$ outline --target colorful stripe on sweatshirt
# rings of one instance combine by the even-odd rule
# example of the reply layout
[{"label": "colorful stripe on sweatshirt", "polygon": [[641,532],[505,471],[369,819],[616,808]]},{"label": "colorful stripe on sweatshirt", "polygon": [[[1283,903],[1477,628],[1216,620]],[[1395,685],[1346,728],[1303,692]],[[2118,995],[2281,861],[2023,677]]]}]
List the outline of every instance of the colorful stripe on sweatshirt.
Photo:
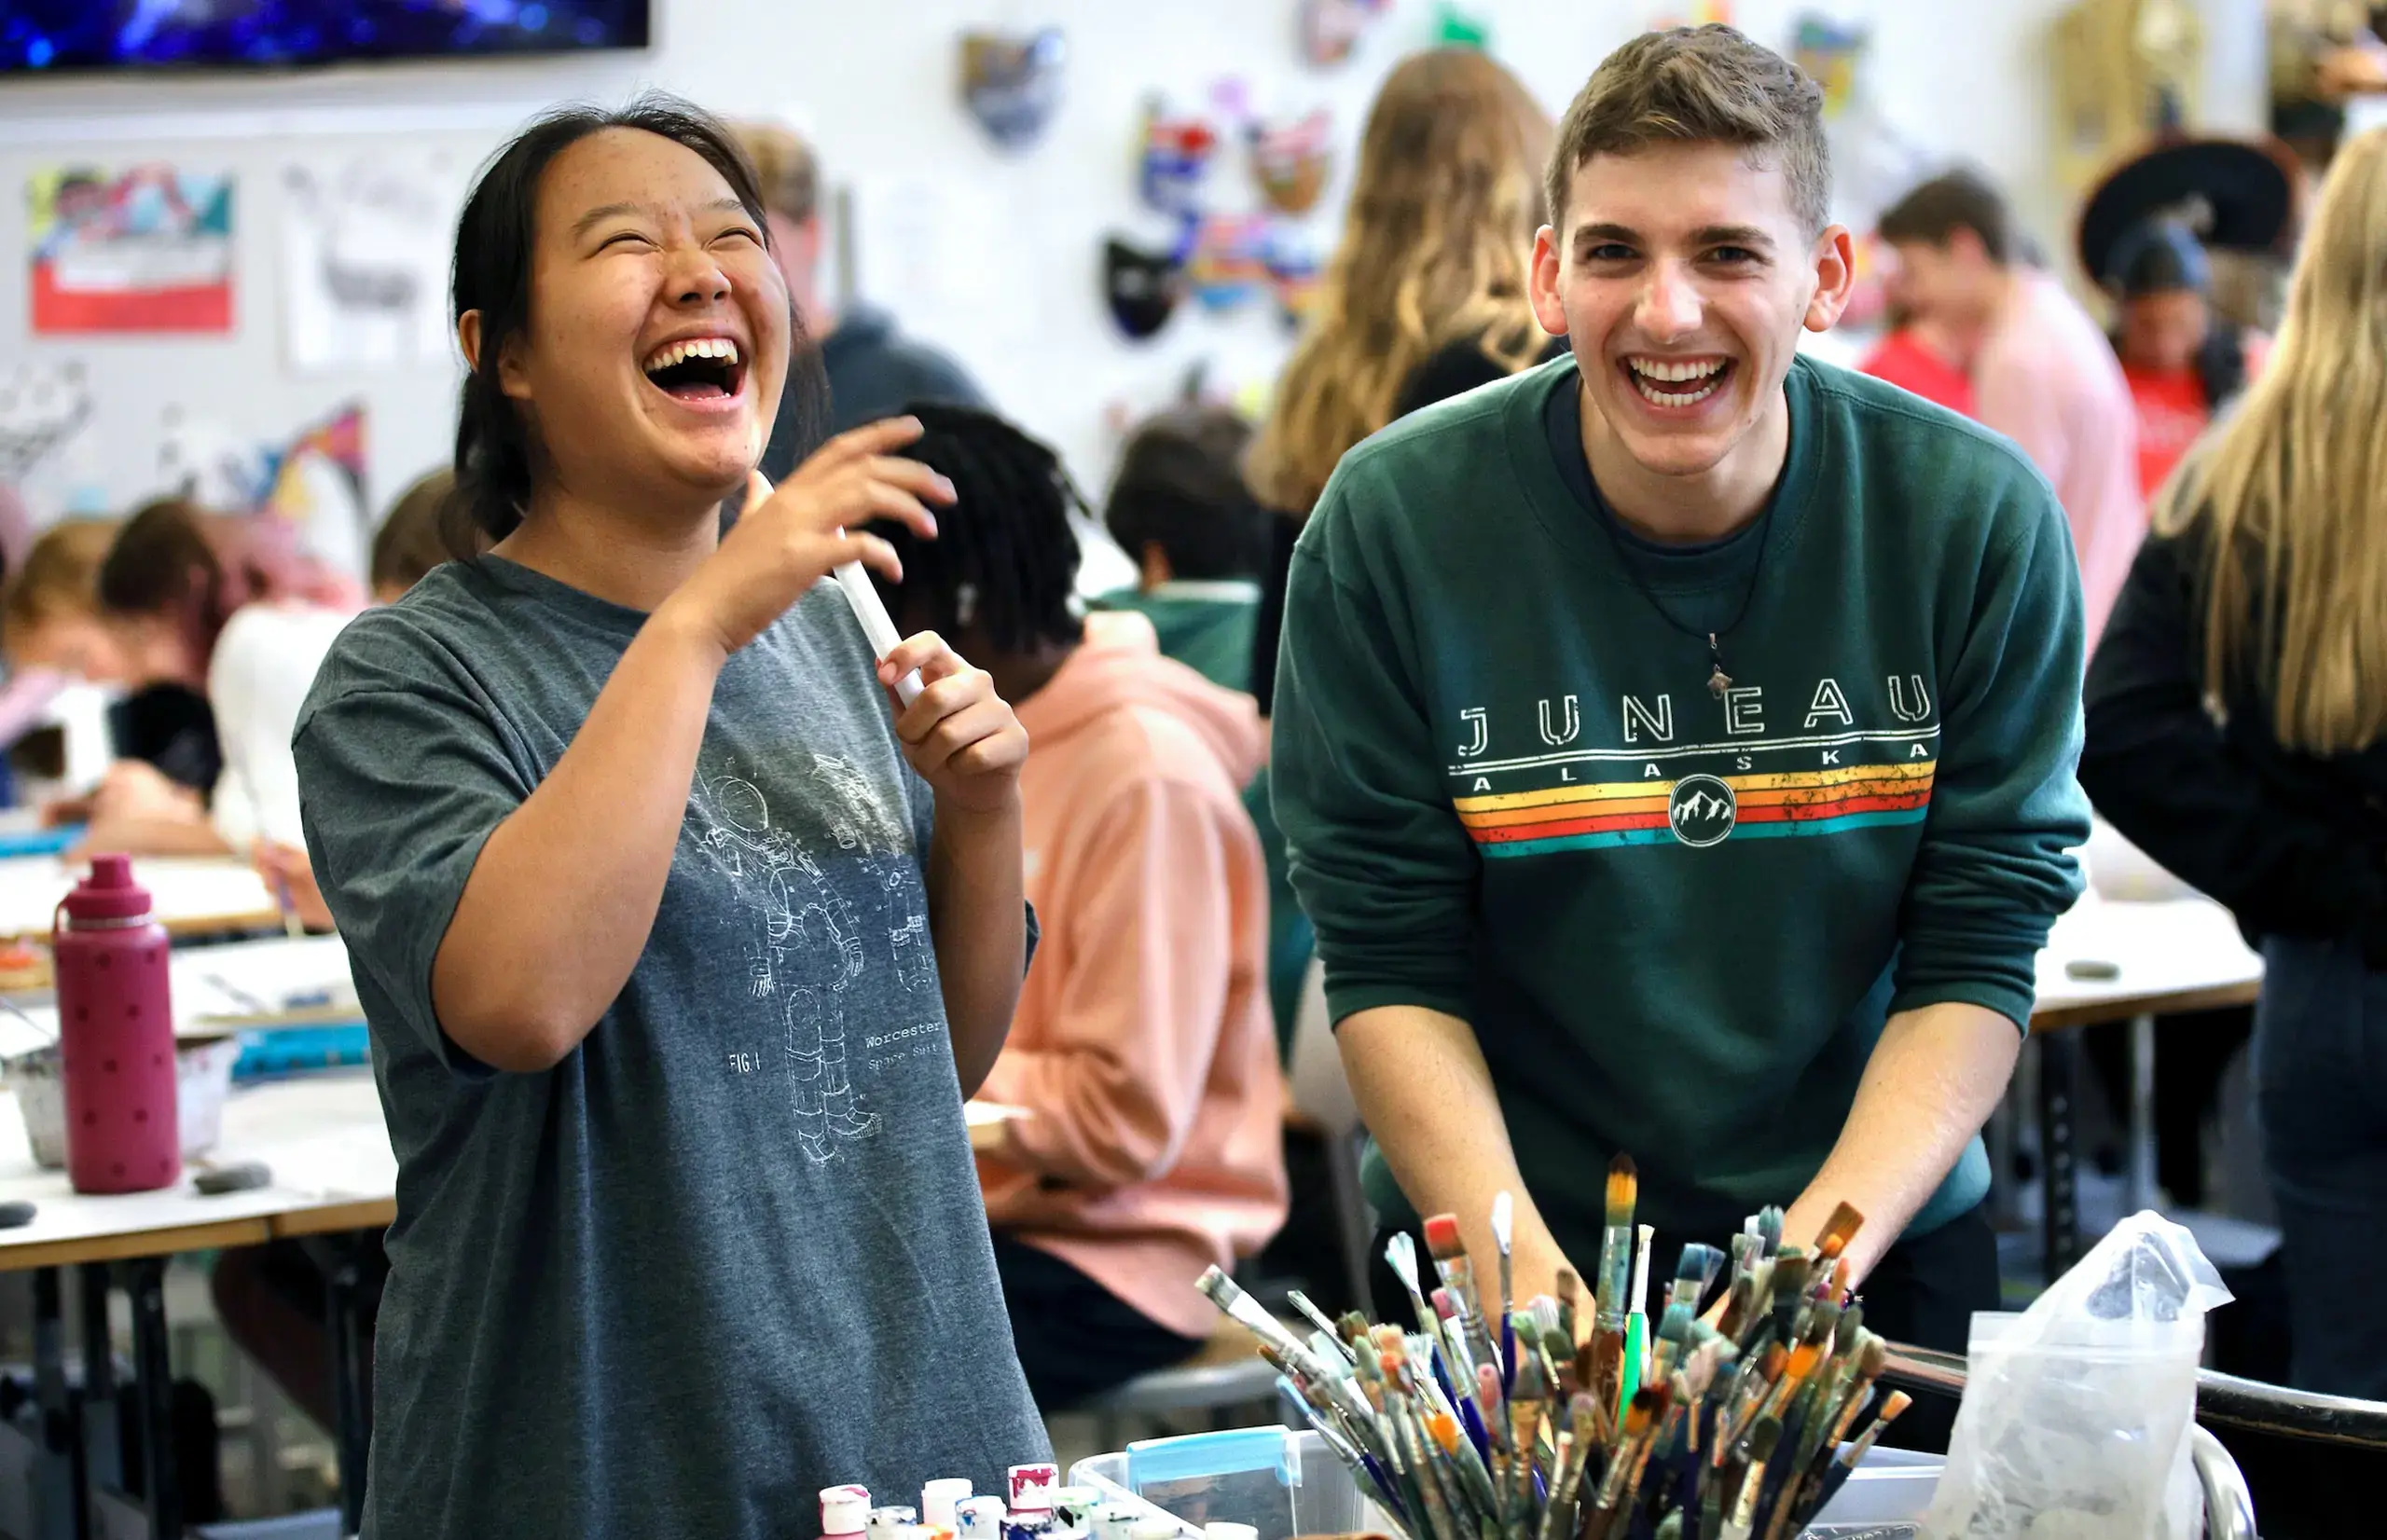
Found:
[{"label": "colorful stripe on sweatshirt", "polygon": [[1868,828],[1921,822],[1928,814],[1936,759],[1796,772],[1684,776],[1678,778],[1596,782],[1515,792],[1454,798],[1461,820],[1485,858],[1504,859],[1632,845],[1679,844],[1699,847],[1736,839],[1825,835]]}]

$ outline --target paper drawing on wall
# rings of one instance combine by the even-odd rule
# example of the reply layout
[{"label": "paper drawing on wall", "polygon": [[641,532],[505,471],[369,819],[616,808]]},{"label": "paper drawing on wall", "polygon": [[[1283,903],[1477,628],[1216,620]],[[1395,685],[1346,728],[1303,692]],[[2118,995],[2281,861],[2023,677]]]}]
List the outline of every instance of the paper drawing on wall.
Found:
[{"label": "paper drawing on wall", "polygon": [[452,356],[447,293],[450,236],[462,200],[463,168],[446,152],[373,154],[329,166],[292,165],[283,173],[283,269],[286,344],[292,366],[303,372],[441,364]]},{"label": "paper drawing on wall", "polygon": [[1024,149],[1041,138],[1059,104],[1067,46],[1060,29],[1048,27],[1024,37],[997,33],[965,33],[960,40],[964,103],[973,116],[1000,147],[1009,150]]},{"label": "paper drawing on wall", "polygon": [[366,486],[366,409],[351,404],[284,439],[264,442],[239,434],[219,420],[169,406],[162,420],[157,471],[160,489],[221,510],[271,513],[293,527],[302,549],[340,572],[363,574],[372,525]]},{"label": "paper drawing on wall", "polygon": [[1189,289],[1206,309],[1216,312],[1235,309],[1257,297],[1268,283],[1269,227],[1265,217],[1257,213],[1210,214],[1193,225],[1184,265]]},{"label": "paper drawing on wall", "polygon": [[1859,75],[1870,42],[1870,29],[1861,24],[1811,12],[1799,18],[1793,43],[1793,62],[1817,82],[1824,93],[1826,117],[1837,118],[1845,111],[1856,94]]},{"label": "paper drawing on wall", "polygon": [[230,176],[186,172],[160,163],[114,172],[82,166],[36,171],[28,181],[31,256],[31,330],[41,336],[101,333],[224,333],[232,329],[233,186]]},{"label": "paper drawing on wall", "polygon": [[94,398],[80,363],[21,364],[0,380],[0,483],[15,486],[92,426]]},{"label": "paper drawing on wall", "polygon": [[1388,0],[1301,0],[1297,15],[1303,56],[1314,67],[1328,68],[1347,59],[1370,24],[1385,11]]}]

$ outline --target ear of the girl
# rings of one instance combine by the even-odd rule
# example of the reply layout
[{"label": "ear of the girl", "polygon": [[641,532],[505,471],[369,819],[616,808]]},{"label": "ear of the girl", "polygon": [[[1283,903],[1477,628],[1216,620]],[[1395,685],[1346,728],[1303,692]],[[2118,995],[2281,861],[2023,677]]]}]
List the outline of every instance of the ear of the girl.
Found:
[{"label": "ear of the girl", "polygon": [[481,313],[476,309],[465,311],[459,319],[457,324],[457,339],[468,371],[476,371],[478,367],[481,337]]}]

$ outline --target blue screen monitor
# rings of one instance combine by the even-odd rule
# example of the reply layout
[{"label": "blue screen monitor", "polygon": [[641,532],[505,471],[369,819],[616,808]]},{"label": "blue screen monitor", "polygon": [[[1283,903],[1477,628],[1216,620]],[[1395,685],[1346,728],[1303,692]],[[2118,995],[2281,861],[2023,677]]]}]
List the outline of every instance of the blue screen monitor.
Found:
[{"label": "blue screen monitor", "polygon": [[280,68],[362,62],[552,54],[648,47],[652,0],[0,0],[0,80],[69,72]]}]

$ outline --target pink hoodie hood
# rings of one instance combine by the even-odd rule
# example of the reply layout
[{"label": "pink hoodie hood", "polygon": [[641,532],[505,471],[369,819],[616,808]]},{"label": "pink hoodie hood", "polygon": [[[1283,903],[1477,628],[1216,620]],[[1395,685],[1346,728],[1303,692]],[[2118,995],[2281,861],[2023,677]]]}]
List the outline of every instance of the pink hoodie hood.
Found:
[{"label": "pink hoodie hood", "polygon": [[1236,787],[1249,782],[1264,762],[1267,738],[1252,697],[1215,685],[1192,667],[1160,655],[1155,630],[1148,618],[1133,612],[1098,612],[1087,617],[1084,640],[1046,686],[1017,709],[1037,753],[1060,743],[1114,710],[1142,706],[1168,713],[1193,730],[1212,749]]}]

